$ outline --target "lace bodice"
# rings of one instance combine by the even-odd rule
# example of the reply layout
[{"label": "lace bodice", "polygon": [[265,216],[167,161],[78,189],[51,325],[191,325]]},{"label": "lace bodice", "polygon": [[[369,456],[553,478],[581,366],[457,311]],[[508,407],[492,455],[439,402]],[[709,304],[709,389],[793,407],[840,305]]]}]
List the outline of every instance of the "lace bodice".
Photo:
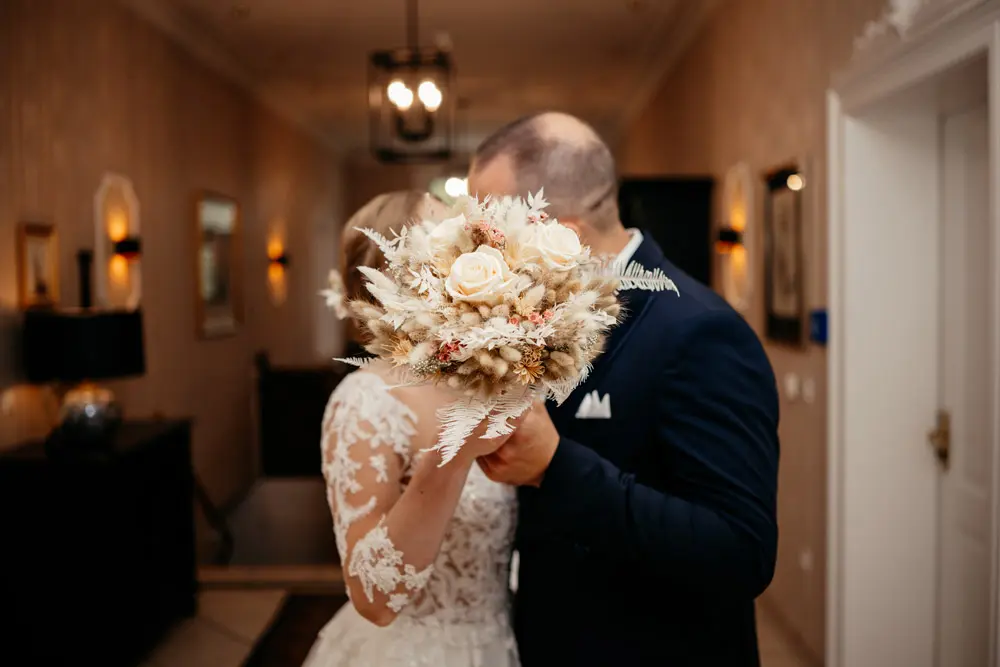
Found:
[{"label": "lace bodice", "polygon": [[[437,454],[417,452],[412,443],[418,427],[416,413],[394,396],[381,377],[367,371],[356,371],[343,380],[330,398],[323,421],[323,468],[339,554],[347,575],[357,578],[370,602],[376,589],[389,598],[387,605],[403,617],[418,618],[446,624],[485,621],[507,613],[509,567],[516,517],[516,495],[513,488],[490,481],[476,465],[472,467],[434,565],[420,572],[406,562],[406,554],[397,550],[381,518],[372,517],[378,495],[391,485],[403,491],[420,456]],[[352,526],[362,521],[373,526],[354,542],[349,554],[347,535]]]}]

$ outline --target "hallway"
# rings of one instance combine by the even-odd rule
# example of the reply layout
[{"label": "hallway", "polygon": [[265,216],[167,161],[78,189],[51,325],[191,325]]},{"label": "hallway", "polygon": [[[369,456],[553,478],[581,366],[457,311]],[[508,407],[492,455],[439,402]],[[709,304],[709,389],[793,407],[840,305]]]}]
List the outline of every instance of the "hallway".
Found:
[{"label": "hallway", "polygon": [[[140,667],[240,667],[252,652],[255,642],[262,637],[279,611],[289,591],[281,589],[209,589],[201,592],[198,616],[177,626]],[[773,617],[762,611],[758,623],[762,667],[813,667],[785,636]]]}]

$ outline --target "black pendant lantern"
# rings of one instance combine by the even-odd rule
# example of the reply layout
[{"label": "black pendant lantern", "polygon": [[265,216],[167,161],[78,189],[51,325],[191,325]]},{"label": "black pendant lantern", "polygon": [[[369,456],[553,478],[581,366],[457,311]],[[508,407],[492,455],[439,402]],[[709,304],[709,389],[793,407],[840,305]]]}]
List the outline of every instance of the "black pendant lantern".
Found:
[{"label": "black pendant lantern", "polygon": [[445,161],[451,157],[454,111],[454,74],[450,52],[438,49],[421,49],[418,42],[417,19],[417,0],[408,0],[407,12],[408,46],[404,48],[372,52],[369,61],[369,104],[371,148],[376,158],[381,162],[398,163]]}]

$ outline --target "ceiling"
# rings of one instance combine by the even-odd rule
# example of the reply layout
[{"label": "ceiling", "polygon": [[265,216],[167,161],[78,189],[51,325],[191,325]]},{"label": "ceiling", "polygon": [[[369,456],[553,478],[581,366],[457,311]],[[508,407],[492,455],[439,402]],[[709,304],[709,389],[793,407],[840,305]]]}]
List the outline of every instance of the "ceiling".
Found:
[{"label": "ceiling", "polygon": [[[420,44],[451,43],[457,74],[457,92],[465,107],[456,116],[459,149],[469,149],[494,128],[525,113],[555,108],[576,114],[613,139],[632,118],[715,5],[716,0],[424,0],[419,3]],[[254,91],[265,102],[335,146],[347,151],[364,150],[367,139],[367,57],[370,51],[406,44],[406,0],[123,0],[141,14],[171,34],[197,56]]]}]

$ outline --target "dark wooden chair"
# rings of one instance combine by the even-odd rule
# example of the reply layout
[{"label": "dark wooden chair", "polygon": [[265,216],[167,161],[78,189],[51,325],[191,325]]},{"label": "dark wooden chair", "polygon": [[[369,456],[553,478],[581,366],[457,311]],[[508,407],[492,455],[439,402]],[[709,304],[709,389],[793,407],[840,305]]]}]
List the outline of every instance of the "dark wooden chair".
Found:
[{"label": "dark wooden chair", "polygon": [[324,410],[330,395],[339,383],[352,369],[346,365],[332,363],[313,367],[273,367],[265,351],[256,355],[259,434],[261,473],[264,477],[305,477],[321,475],[321,457],[319,448]]}]

